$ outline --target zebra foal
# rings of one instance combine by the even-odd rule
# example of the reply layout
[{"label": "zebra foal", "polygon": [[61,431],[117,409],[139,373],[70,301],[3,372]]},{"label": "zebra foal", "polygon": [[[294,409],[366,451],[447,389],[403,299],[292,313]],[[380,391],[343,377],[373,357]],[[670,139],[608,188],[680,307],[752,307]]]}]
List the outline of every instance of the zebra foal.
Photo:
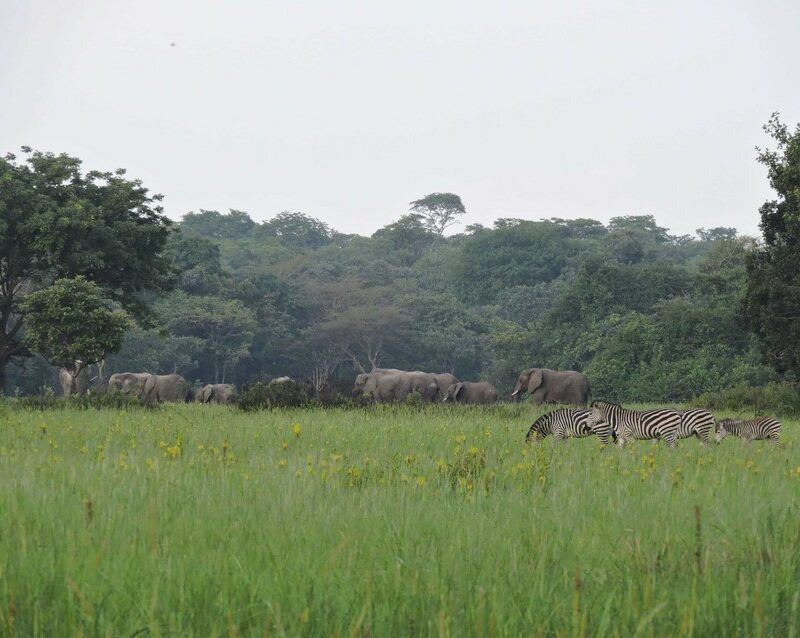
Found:
[{"label": "zebra foal", "polygon": [[758,417],[751,420],[729,419],[722,419],[717,425],[716,441],[718,443],[727,436],[731,435],[740,437],[749,442],[753,440],[768,440],[777,445],[779,441],[782,425],[777,419],[770,417]]},{"label": "zebra foal", "polygon": [[649,440],[654,439],[662,439],[666,441],[669,447],[676,447],[679,431],[681,424],[681,415],[674,409],[660,409],[641,411],[627,409],[613,402],[599,400],[591,402],[588,423],[589,428],[600,422],[607,422],[617,434],[617,444],[622,448],[629,439]]},{"label": "zebra foal", "polygon": [[611,433],[611,426],[605,422],[598,422],[589,427],[588,421],[591,410],[559,409],[541,416],[532,424],[525,437],[526,443],[544,438],[553,433],[555,440],[564,440],[568,438],[583,438],[596,434],[603,445],[608,444]]}]

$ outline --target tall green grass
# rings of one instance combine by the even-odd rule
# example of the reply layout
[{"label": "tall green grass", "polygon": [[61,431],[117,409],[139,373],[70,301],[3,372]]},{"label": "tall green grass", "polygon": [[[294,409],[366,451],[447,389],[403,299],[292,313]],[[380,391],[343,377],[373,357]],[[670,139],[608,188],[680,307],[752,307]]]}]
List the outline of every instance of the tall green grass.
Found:
[{"label": "tall green grass", "polygon": [[189,405],[145,410],[4,411],[0,425],[0,634],[24,636],[405,635],[496,636],[538,635],[575,636],[796,636],[800,630],[800,440],[797,422],[785,422],[782,447],[727,439],[717,448],[703,448],[694,440],[681,442],[676,450],[645,442],[604,450],[595,439],[524,446],[524,433],[537,412],[530,406],[437,409],[307,410],[243,413],[223,407]]}]

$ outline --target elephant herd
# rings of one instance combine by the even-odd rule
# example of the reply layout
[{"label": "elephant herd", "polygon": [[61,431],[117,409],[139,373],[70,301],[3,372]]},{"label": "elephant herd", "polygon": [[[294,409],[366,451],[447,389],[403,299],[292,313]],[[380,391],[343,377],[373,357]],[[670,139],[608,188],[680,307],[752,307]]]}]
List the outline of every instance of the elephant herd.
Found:
[{"label": "elephant herd", "polygon": [[[146,403],[150,404],[167,402],[174,403],[188,402],[226,404],[231,403],[235,396],[235,386],[228,384],[208,384],[198,389],[193,389],[183,377],[177,374],[157,375],[146,373],[123,372],[110,375],[105,391],[119,393],[140,398]],[[74,379],[66,369],[59,370],[59,379],[65,396],[89,394],[90,382],[87,370],[85,367]]]},{"label": "elephant herd", "polygon": [[[353,395],[365,397],[377,403],[402,402],[415,392],[423,402],[445,401],[472,404],[491,404],[497,402],[500,396],[497,390],[491,383],[484,381],[473,382],[461,381],[451,373],[433,373],[418,371],[408,371],[392,368],[376,368],[356,376]],[[157,375],[146,373],[123,372],[110,375],[107,386],[108,391],[139,397],[146,403],[175,402],[187,402],[228,404],[233,402],[236,392],[234,386],[227,384],[208,384],[199,389],[193,389],[183,377],[177,374]],[[539,368],[532,368],[521,371],[509,398],[519,401],[525,393],[529,393],[534,404],[553,403],[587,405],[590,392],[590,384],[584,375],[575,371],[561,371]],[[65,396],[88,393],[89,379],[85,369],[74,380],[66,370],[61,370],[60,377]],[[280,377],[270,383],[290,381],[289,377]]]},{"label": "elephant herd", "polygon": [[[424,402],[438,401],[477,404],[493,404],[500,398],[497,389],[489,382],[461,382],[451,373],[433,373],[385,368],[375,368],[371,371],[359,374],[355,380],[354,393],[380,403],[403,401],[415,391]],[[532,367],[521,372],[510,396],[512,400],[519,400],[525,392],[530,393],[534,404],[555,403],[586,405],[590,392],[589,382],[583,374],[573,371],[559,371]]]},{"label": "elephant herd", "polygon": [[226,404],[231,402],[235,394],[235,387],[229,384],[208,384],[197,390],[193,390],[185,379],[179,374],[157,375],[146,373],[136,373],[124,372],[111,375],[108,382],[108,391],[139,397],[148,404],[167,402],[176,403],[194,401],[198,403],[213,403]]}]

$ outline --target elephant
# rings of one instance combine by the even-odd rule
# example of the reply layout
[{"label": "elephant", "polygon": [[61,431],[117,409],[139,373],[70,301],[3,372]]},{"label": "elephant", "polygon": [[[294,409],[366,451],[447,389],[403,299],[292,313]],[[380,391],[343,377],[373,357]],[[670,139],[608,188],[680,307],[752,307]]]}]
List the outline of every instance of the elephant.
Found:
[{"label": "elephant", "polygon": [[410,382],[411,392],[416,391],[421,397],[424,402],[433,402],[438,399],[440,391],[434,374],[418,371],[404,373]]},{"label": "elephant", "polygon": [[519,399],[526,389],[531,394],[536,405],[547,403],[571,404],[584,406],[587,404],[590,392],[590,385],[588,379],[581,373],[574,371],[560,371],[537,368],[531,368],[521,372],[510,398]]},{"label": "elephant", "polygon": [[[356,378],[354,386],[354,393],[370,396],[376,400],[404,400],[406,395],[416,391],[425,402],[432,402],[436,400],[440,392],[435,375],[420,371],[408,372],[396,369],[374,368],[371,372],[359,374]],[[380,384],[380,380],[386,377],[401,377],[407,381],[408,389],[402,391],[406,393],[402,398],[378,399],[376,391]],[[393,391],[388,394],[395,394]],[[392,383],[397,383],[394,379]]]},{"label": "elephant", "polygon": [[[365,389],[371,379],[394,374],[404,374],[406,372],[398,369],[378,368],[373,368],[369,373],[365,372],[357,375],[354,385],[353,392],[356,396],[370,393]],[[374,388],[374,383],[370,385]]]},{"label": "elephant", "polygon": [[194,400],[199,403],[207,403],[228,404],[233,401],[235,394],[235,387],[230,384],[208,384],[194,394]]},{"label": "elephant", "polygon": [[124,394],[145,397],[145,389],[148,382],[154,383],[154,375],[147,373],[139,373],[124,372],[112,374],[109,378],[108,383],[108,392],[120,392]]},{"label": "elephant", "polygon": [[190,395],[188,382],[180,375],[176,374],[171,374],[167,375],[150,375],[145,384],[144,393],[145,398],[149,403],[160,402],[186,402]]},{"label": "elephant", "polygon": [[383,403],[395,401],[404,401],[412,391],[412,385],[407,372],[402,372],[395,374],[387,374],[369,375],[363,386],[363,394],[370,397],[375,401],[379,403]]},{"label": "elephant", "polygon": [[439,397],[443,399],[447,396],[448,390],[451,385],[459,383],[459,379],[450,373],[434,373],[434,378],[438,387]]},{"label": "elephant", "polygon": [[495,387],[491,384],[487,382],[459,382],[450,385],[443,402],[457,402],[473,404],[488,404],[495,403],[498,398],[498,393]]},{"label": "elephant", "polygon": [[59,368],[59,381],[63,392],[63,396],[67,398],[73,395],[84,395],[89,393],[89,377],[88,368],[83,367],[75,378],[67,368]]}]

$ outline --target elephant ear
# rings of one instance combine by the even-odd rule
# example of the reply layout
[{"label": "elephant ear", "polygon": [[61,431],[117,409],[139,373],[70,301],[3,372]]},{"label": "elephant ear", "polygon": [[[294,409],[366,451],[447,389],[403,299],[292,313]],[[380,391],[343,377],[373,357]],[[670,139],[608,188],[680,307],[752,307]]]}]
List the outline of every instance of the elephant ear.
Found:
[{"label": "elephant ear", "polygon": [[454,393],[454,398],[457,399],[464,389],[464,382],[460,382],[455,385],[457,386],[456,387]]},{"label": "elephant ear", "polygon": [[543,373],[542,369],[534,368],[531,372],[530,379],[529,377],[528,391],[532,393],[542,384],[543,380]]}]

